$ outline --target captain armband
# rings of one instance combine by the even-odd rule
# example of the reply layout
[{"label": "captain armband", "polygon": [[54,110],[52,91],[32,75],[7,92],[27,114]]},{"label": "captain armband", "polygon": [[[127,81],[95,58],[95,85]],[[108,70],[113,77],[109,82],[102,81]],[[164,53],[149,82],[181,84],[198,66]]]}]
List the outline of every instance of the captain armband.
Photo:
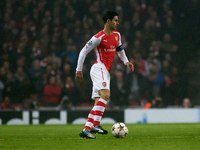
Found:
[{"label": "captain armband", "polygon": [[123,49],[122,45],[121,45],[117,47],[116,50],[118,52],[123,50]]}]

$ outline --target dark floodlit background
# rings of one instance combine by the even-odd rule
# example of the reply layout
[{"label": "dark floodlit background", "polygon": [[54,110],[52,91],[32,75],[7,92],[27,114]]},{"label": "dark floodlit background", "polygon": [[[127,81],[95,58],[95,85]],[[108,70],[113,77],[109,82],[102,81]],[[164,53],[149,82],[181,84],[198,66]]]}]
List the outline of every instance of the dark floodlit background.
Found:
[{"label": "dark floodlit background", "polygon": [[134,63],[135,67],[135,72],[131,73],[123,64],[118,57],[114,58],[111,74],[111,97],[107,108],[120,108],[135,107],[139,108],[185,107],[197,107],[200,103],[200,63],[199,59],[200,41],[200,2],[196,0],[90,0],[0,0],[0,106],[0,110],[26,110],[48,108],[61,110],[62,109],[71,109],[87,107],[93,105],[91,98],[92,85],[89,74],[90,68],[95,61],[95,56],[93,52],[88,53],[83,69],[84,80],[81,84],[74,81],[77,60],[80,50],[91,37],[103,29],[102,15],[104,11],[109,10],[117,11],[119,15],[119,20],[120,24],[117,30],[121,33],[123,46],[130,61]]}]

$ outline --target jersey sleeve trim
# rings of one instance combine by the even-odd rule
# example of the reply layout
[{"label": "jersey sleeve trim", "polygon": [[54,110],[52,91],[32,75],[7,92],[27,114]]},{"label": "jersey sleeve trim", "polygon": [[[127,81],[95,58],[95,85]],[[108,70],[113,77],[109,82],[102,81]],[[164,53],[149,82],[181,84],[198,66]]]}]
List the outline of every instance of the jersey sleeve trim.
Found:
[{"label": "jersey sleeve trim", "polygon": [[82,74],[82,71],[76,71],[76,74]]}]

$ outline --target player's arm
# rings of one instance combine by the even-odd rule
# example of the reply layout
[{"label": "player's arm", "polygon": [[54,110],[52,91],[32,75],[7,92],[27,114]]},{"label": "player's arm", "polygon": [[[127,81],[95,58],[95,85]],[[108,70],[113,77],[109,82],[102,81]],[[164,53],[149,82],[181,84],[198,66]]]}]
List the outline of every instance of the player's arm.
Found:
[{"label": "player's arm", "polygon": [[119,35],[119,40],[118,47],[116,49],[117,53],[119,57],[123,62],[125,65],[131,69],[131,71],[134,71],[134,65],[131,63],[129,61],[122,46],[121,37],[120,32]]},{"label": "player's arm", "polygon": [[79,54],[77,65],[76,72],[75,80],[81,82],[82,82],[83,79],[82,70],[85,59],[88,53],[93,49],[99,45],[100,41],[98,38],[96,38],[93,36],[82,49]]},{"label": "player's arm", "polygon": [[119,46],[118,46],[116,50],[119,57],[124,64],[132,70],[130,71],[134,71],[134,65],[131,63],[129,61],[127,57],[123,48],[122,49],[122,45],[121,45]]}]

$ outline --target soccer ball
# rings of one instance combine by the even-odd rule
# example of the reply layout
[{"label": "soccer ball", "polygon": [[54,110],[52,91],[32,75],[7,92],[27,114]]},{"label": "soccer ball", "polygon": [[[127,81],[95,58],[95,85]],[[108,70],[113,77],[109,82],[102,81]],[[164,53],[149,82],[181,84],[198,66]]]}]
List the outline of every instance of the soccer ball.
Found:
[{"label": "soccer ball", "polygon": [[126,125],[125,124],[121,122],[118,122],[116,123],[112,126],[111,131],[114,137],[119,138],[125,138],[126,137],[128,133],[128,129]]}]

